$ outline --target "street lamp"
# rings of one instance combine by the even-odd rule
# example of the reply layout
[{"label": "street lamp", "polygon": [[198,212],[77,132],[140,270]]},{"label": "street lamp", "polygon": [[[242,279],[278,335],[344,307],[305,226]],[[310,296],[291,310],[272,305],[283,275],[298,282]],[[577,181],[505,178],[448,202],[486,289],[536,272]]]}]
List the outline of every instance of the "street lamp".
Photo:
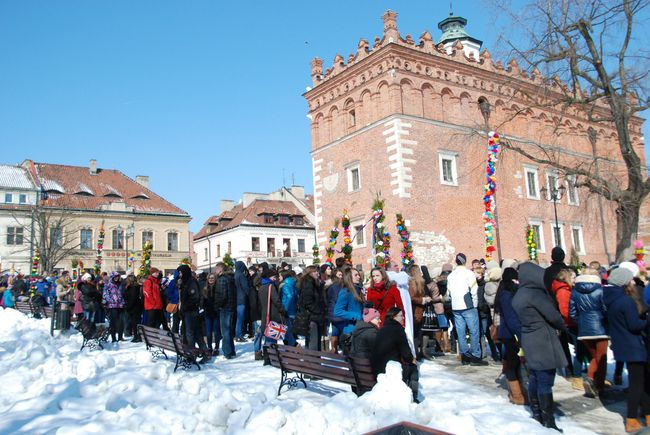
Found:
[{"label": "street lamp", "polygon": [[553,201],[555,221],[555,227],[554,229],[556,245],[560,246],[561,243],[560,238],[560,230],[557,212],[557,202],[561,200],[566,191],[566,187],[562,184],[559,188],[554,183],[550,190],[546,187],[540,188],[540,193],[545,196],[549,200]]}]

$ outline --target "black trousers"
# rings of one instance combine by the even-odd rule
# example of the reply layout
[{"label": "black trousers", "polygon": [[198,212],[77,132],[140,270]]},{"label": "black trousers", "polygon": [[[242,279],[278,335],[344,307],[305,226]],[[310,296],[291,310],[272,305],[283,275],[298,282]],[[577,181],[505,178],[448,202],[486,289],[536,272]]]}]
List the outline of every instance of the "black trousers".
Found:
[{"label": "black trousers", "polygon": [[168,325],[161,309],[155,310],[146,310],[147,320],[147,326],[155,328],[160,328],[162,325],[163,329],[169,329]]},{"label": "black trousers", "polygon": [[520,363],[521,365],[520,359],[518,355],[519,347],[515,339],[502,339],[501,341],[505,348],[505,357],[506,363],[504,372],[506,377],[508,381],[514,381],[519,380]]},{"label": "black trousers", "polygon": [[650,374],[646,362],[627,362],[628,378],[629,386],[627,404],[627,418],[636,418],[638,415],[639,407],[641,407],[642,416],[650,415]]},{"label": "black trousers", "polygon": [[109,328],[112,340],[115,341],[116,339],[116,333],[118,334],[118,338],[122,340],[123,332],[122,320],[122,316],[123,308],[108,308]]}]

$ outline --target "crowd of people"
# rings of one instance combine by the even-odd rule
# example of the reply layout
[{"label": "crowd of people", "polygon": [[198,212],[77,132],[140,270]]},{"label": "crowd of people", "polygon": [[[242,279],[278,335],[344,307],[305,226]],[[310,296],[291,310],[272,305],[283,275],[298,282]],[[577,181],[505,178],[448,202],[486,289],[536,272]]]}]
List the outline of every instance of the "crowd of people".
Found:
[{"label": "crowd of people", "polygon": [[108,322],[112,341],[140,342],[137,324],[179,332],[188,346],[195,348],[202,364],[221,354],[226,360],[237,357],[235,342],[253,341],[255,359],[270,365],[267,347],[278,342],[318,351],[339,352],[370,360],[376,374],[384,372],[389,361],[401,363],[404,382],[411,388],[414,401],[418,401],[418,362],[446,354],[456,354],[463,365],[486,366],[489,358],[502,365],[511,403],[530,406],[532,417],[548,428],[557,429],[553,412],[553,385],[558,371],[592,399],[607,394],[607,352],[610,342],[617,364],[613,376],[614,384],[621,384],[623,368],[627,368],[629,385],[626,431],[640,430],[639,410],[650,426],[650,374],[648,370],[649,334],[647,317],[650,294],[646,271],[630,260],[606,269],[596,262],[572,268],[564,263],[564,251],[557,246],[552,252],[552,263],[545,269],[532,262],[474,260],[468,265],[467,257],[459,252],[454,259],[455,265],[445,263],[432,275],[426,266],[412,265],[403,269],[372,268],[368,274],[339,258],[335,263],[293,268],[285,263],[275,267],[266,263],[248,265],[238,260],[232,269],[223,263],[216,264],[213,272],[196,273],[186,263],[167,276],[153,266],[147,276],[138,278],[132,273],[83,273],[75,281],[67,271],[52,277],[4,276],[0,282],[1,305],[11,309],[15,300],[31,300],[33,304],[57,304],[61,330],[82,319],[95,324]]}]

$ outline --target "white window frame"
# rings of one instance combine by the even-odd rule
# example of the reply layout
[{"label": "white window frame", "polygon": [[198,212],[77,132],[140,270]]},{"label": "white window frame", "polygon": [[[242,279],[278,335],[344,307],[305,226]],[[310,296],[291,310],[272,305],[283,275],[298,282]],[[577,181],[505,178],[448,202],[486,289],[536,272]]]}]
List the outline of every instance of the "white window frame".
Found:
[{"label": "white window frame", "polygon": [[[363,217],[355,220],[351,220],[350,225],[352,238],[354,239],[352,246],[355,248],[362,248],[366,247],[367,243],[365,222]],[[356,237],[357,233],[356,227],[363,226],[361,232],[363,239],[363,244],[359,244]]]},{"label": "white window frame", "polygon": [[27,194],[19,194],[18,196],[19,200],[18,204],[27,204],[28,202],[28,198]]},{"label": "white window frame", "polygon": [[[457,156],[457,153],[443,151],[439,151],[438,155],[439,157],[439,175],[441,185],[454,186],[458,186]],[[452,181],[448,181],[444,179],[443,160],[451,160],[451,171]]]},{"label": "white window frame", "polygon": [[[526,196],[528,199],[539,200],[541,199],[539,181],[539,172],[537,167],[529,166],[524,166],[524,177],[526,192]],[[530,189],[528,177],[528,173],[534,174],[535,189],[535,196],[530,196]]]},{"label": "white window frame", "polygon": [[551,221],[551,233],[552,237],[553,247],[560,246],[566,253],[566,246],[564,234],[564,224],[561,222],[559,222],[559,226],[560,240],[561,244],[558,244],[558,241],[554,239],[556,238],[554,229],[556,228],[555,223],[555,221]]},{"label": "white window frame", "polygon": [[[567,175],[565,180],[567,191],[566,190],[567,204],[574,206],[580,206],[579,191],[575,185],[576,181],[576,175]],[[575,193],[575,201],[572,201],[570,192],[573,190]]]},{"label": "white window frame", "polygon": [[5,195],[4,202],[7,203],[13,203],[13,194],[8,192],[6,192]]},{"label": "white window frame", "polygon": [[[347,181],[348,191],[349,193],[353,192],[357,192],[361,190],[362,180],[361,182],[360,162],[356,162],[346,166]],[[353,184],[353,172],[356,168],[358,176],[359,183],[358,189],[354,189]]]},{"label": "white window frame", "polygon": [[[167,252],[179,252],[179,248],[180,240],[179,233],[175,231],[170,231],[168,232],[167,233],[167,242],[166,246],[167,248]],[[170,235],[171,235],[174,234],[176,238],[176,249],[173,249],[173,247],[170,247]]]},{"label": "white window frame", "polygon": [[[79,245],[79,249],[83,249],[87,250],[89,249],[93,249],[93,236],[94,231],[90,228],[80,228],[79,231],[80,242]],[[85,231],[90,231],[90,247],[86,248],[82,246],[83,241],[82,232],[84,232]]]},{"label": "white window frame", "polygon": [[[572,243],[572,247],[574,247],[578,255],[586,255],[584,235],[583,229],[581,225],[570,225],[571,239]],[[580,246],[576,247],[575,239],[574,234],[574,230],[577,230],[579,233],[580,242]]]},{"label": "white window frame", "polygon": [[543,227],[543,222],[540,220],[535,220],[531,219],[530,221],[529,219],[529,225],[533,226],[537,226],[539,230],[538,232],[539,236],[539,241],[538,245],[536,249],[538,253],[544,253],[546,252],[545,247],[544,232]]},{"label": "white window frame", "polygon": [[[552,201],[552,196],[551,198],[553,187],[556,191],[559,190],[561,181],[560,180],[559,173],[555,171],[547,171],[545,175],[545,183],[547,190],[546,198],[548,201]],[[556,182],[555,186],[551,186],[550,181],[550,177],[555,178]],[[560,198],[556,201],[558,204],[562,202],[562,198]]]}]

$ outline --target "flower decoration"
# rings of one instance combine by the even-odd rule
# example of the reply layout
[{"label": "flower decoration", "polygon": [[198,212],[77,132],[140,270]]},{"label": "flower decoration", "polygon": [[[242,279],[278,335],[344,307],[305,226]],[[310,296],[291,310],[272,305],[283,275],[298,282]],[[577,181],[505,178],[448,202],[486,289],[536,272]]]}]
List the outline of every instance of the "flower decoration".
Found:
[{"label": "flower decoration", "polygon": [[390,234],[386,231],[384,231],[384,222],[385,218],[384,209],[385,201],[378,196],[373,203],[373,242],[375,259],[374,260],[375,265],[387,269],[390,265]]},{"label": "flower decoration", "polygon": [[338,222],[337,222],[334,227],[330,230],[329,239],[328,245],[326,249],[326,262],[334,265],[333,256],[334,258],[336,240],[337,240],[339,233],[339,229],[337,228]]},{"label": "flower decoration", "polygon": [[350,224],[350,220],[347,209],[343,209],[343,214],[341,219],[341,223],[343,231],[343,244],[342,252],[344,256],[344,259],[347,264],[352,264],[352,256],[353,248],[351,242]]},{"label": "flower decoration", "polygon": [[397,231],[399,235],[402,246],[401,261],[405,270],[409,266],[414,263],[413,250],[412,244],[410,240],[410,233],[401,214],[396,214],[396,225]]},{"label": "flower decoration", "polygon": [[312,247],[313,259],[313,265],[320,265],[321,261],[320,262],[319,250],[319,246],[316,242]]},{"label": "flower decoration", "polygon": [[33,258],[31,272],[31,276],[36,276],[38,273],[40,262],[40,252],[37,248],[36,250]]},{"label": "flower decoration", "polygon": [[102,265],[103,260],[102,256],[104,244],[105,233],[104,224],[103,220],[100,226],[98,239],[97,244],[97,254],[94,267],[95,275],[99,275]]},{"label": "flower decoration", "polygon": [[491,260],[496,247],[494,245],[494,232],[496,228],[496,221],[494,216],[496,187],[495,166],[497,159],[499,148],[499,135],[495,132],[490,132],[488,144],[488,157],[486,169],[486,183],[484,186],[484,194],[483,201],[485,210],[483,214],[483,218],[485,231],[486,244],[485,255],[487,261]]},{"label": "flower decoration", "polygon": [[641,269],[645,269],[644,254],[645,256],[646,252],[642,240],[636,240],[634,244],[635,250],[636,263]]},{"label": "flower decoration", "polygon": [[150,275],[151,262],[150,258],[151,258],[152,245],[151,241],[147,240],[144,245],[143,248],[141,264],[139,268],[138,278],[145,278]]},{"label": "flower decoration", "polygon": [[538,258],[537,253],[537,248],[535,240],[535,232],[532,225],[528,225],[526,229],[526,242],[529,260],[533,262],[537,262]]}]

